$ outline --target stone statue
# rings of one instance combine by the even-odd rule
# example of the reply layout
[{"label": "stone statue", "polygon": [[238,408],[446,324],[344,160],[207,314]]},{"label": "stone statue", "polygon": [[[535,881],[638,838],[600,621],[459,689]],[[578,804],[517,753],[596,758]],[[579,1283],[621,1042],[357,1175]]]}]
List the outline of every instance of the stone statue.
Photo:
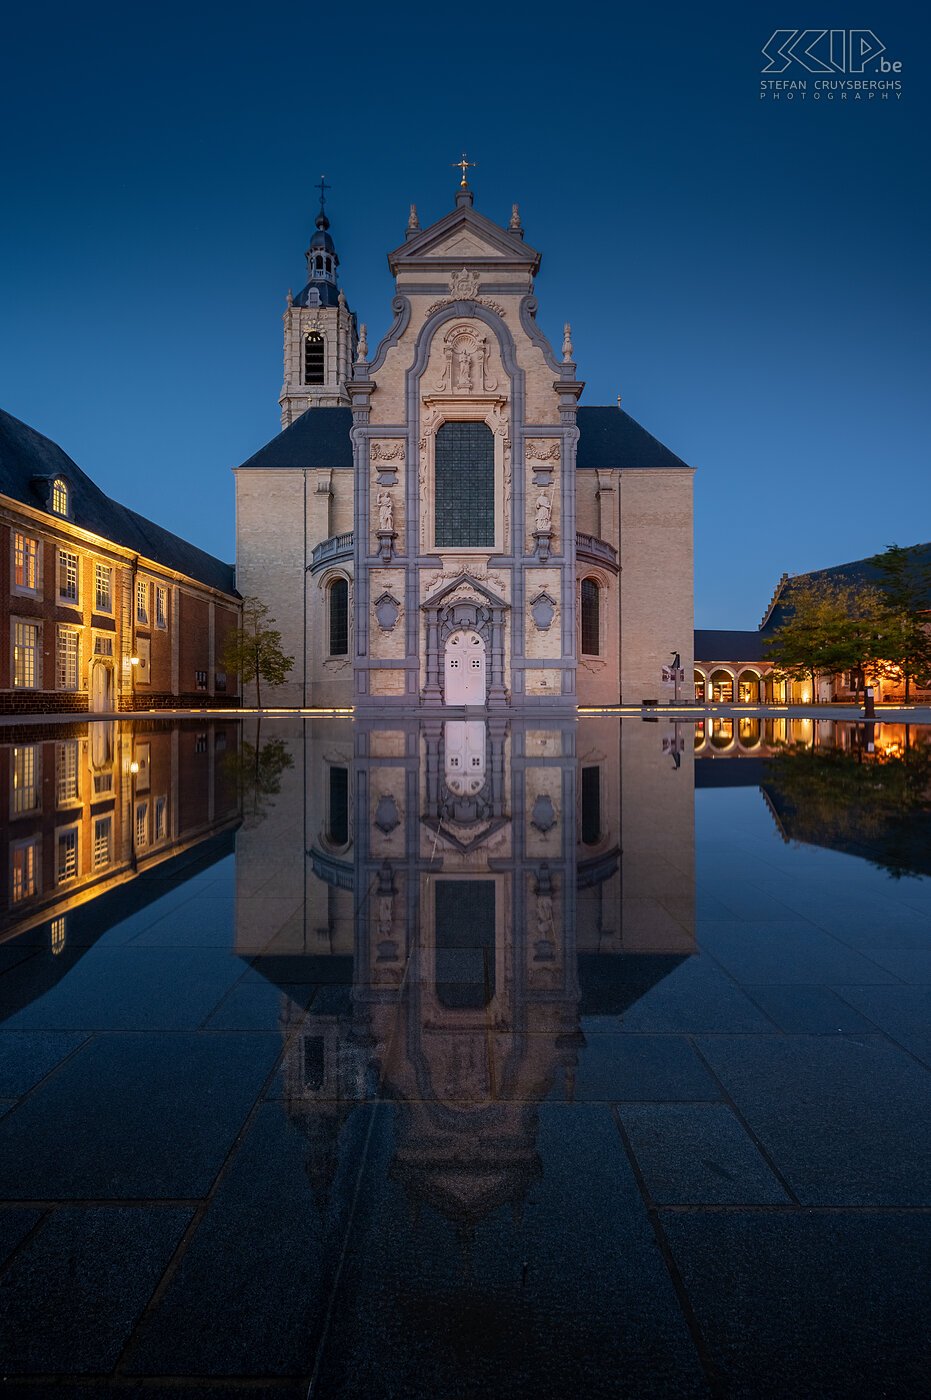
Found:
[{"label": "stone statue", "polygon": [[385,490],[378,493],[377,500],[379,511],[379,531],[384,532],[393,532],[393,501],[389,492]]},{"label": "stone statue", "polygon": [[552,511],[550,502],[547,496],[541,493],[536,500],[535,511],[535,530],[539,533],[547,533],[551,531],[552,523]]},{"label": "stone statue", "polygon": [[540,938],[550,940],[554,938],[555,932],[553,902],[552,895],[548,893],[538,893],[536,897],[536,907],[537,931]]},{"label": "stone statue", "polygon": [[472,355],[467,349],[458,349],[456,353],[456,377],[455,390],[469,392],[472,387]]}]

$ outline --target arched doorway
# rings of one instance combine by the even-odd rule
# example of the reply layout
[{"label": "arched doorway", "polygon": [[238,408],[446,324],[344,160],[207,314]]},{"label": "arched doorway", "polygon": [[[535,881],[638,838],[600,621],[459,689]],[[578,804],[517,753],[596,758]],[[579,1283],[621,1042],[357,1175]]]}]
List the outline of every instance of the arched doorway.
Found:
[{"label": "arched doorway", "polygon": [[705,696],[706,680],[704,672],[695,667],[694,674],[694,681],[695,697],[696,701],[705,701]]},{"label": "arched doorway", "polygon": [[738,682],[738,697],[741,703],[759,703],[762,697],[761,684],[761,678],[758,672],[748,668],[740,674]]},{"label": "arched doorway", "polygon": [[113,681],[111,668],[103,662],[98,661],[92,666],[91,683],[91,709],[93,713],[101,713],[110,712],[114,710],[113,695]]},{"label": "arched doorway", "polygon": [[734,698],[734,686],[733,677],[729,672],[719,668],[712,672],[710,677],[711,699],[716,702],[731,703]]},{"label": "arched doorway", "polygon": [[483,706],[486,701],[486,658],[485,643],[476,631],[460,630],[451,634],[447,640],[445,650],[445,705],[467,706]]}]

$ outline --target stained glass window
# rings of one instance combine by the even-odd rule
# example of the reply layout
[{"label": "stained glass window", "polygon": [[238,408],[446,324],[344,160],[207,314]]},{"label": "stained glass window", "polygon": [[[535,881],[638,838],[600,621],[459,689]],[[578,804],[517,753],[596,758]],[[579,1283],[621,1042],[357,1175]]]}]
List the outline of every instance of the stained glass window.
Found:
[{"label": "stained glass window", "polygon": [[435,544],[437,548],[495,548],[494,436],[487,424],[475,422],[446,422],[437,431],[435,446]]}]

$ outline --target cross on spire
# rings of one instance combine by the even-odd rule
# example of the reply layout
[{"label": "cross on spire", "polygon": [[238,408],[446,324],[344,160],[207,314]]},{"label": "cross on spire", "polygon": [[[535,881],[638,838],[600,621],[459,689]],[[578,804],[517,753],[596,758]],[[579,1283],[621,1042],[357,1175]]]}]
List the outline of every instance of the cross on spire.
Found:
[{"label": "cross on spire", "polygon": [[465,151],[463,152],[460,161],[451,163],[452,168],[460,168],[462,172],[461,188],[468,188],[466,174],[467,168],[475,168],[476,163],[468,161]]},{"label": "cross on spire", "polygon": [[321,176],[321,182],[313,187],[320,190],[320,208],[322,213],[324,211],[325,201],[325,190],[333,187],[328,185],[325,183],[325,176]]}]

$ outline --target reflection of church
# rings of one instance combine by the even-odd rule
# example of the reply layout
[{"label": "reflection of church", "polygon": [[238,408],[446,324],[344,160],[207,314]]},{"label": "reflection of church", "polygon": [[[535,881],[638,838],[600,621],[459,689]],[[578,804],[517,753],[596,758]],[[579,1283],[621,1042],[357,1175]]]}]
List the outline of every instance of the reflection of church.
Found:
[{"label": "reflection of church", "polygon": [[[339,1140],[356,1106],[375,1096],[394,1105],[391,1173],[413,1206],[430,1205],[465,1230],[506,1202],[517,1208],[540,1169],[536,1146],[538,1104],[549,1096],[571,1101],[585,1016],[617,1016],[694,950],[694,839],[691,747],[673,725],[620,726],[606,717],[539,723],[492,715],[483,721],[422,718],[280,726],[297,758],[265,823],[237,836],[237,951],[282,987],[317,976],[323,985],[305,1018],[284,991],[281,1030],[291,1038],[284,1073],[286,1112],[303,1127],[315,1176],[336,1172]],[[259,897],[262,887],[278,891],[274,900]]]},{"label": "reflection of church", "polygon": [[410,705],[505,708],[637,701],[672,694],[661,672],[678,651],[685,676],[692,677],[692,471],[618,407],[582,407],[569,324],[556,354],[537,323],[534,286],[541,255],[526,243],[516,205],[504,227],[477,212],[464,178],[451,212],[424,230],[412,206],[404,242],[388,256],[396,288],[393,325],[371,348],[337,283],[338,258],[323,205],[307,254],[307,285],[285,308],[282,432],[237,469],[237,587],[269,604],[296,664],[274,703],[410,709]]}]

